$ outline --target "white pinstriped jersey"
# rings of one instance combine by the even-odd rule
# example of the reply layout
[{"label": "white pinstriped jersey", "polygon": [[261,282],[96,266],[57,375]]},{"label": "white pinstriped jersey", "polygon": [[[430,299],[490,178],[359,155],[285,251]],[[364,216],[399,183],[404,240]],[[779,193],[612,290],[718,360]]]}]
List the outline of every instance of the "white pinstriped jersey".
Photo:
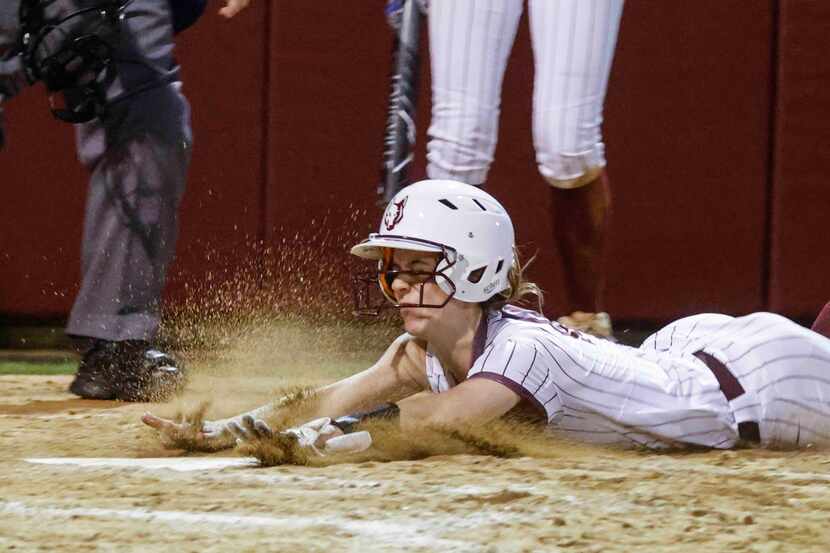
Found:
[{"label": "white pinstriped jersey", "polygon": [[[830,340],[772,313],[757,313],[739,318],[707,313],[675,321],[647,339],[639,349],[616,344],[568,329],[533,312],[510,306],[490,314],[480,330],[481,346],[467,378],[490,378],[508,387],[543,412],[552,430],[573,438],[600,443],[618,443],[656,448],[689,444],[729,449],[738,441],[738,422],[758,421],[763,445],[789,445],[830,442]],[[747,392],[729,403],[712,371],[693,354],[702,350],[726,364]],[[427,354],[426,372],[432,391],[443,392],[455,385],[432,353]]]}]

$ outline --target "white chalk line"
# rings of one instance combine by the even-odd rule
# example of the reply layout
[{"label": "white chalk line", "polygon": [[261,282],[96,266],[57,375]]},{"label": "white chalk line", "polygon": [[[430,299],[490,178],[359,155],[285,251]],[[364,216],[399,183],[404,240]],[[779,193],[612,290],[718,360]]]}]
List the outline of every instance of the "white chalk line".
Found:
[{"label": "white chalk line", "polygon": [[6,413],[0,413],[0,418],[24,418],[27,420],[50,421],[58,419],[67,420],[77,420],[95,418],[116,418],[118,414],[99,412],[85,411],[72,414],[66,413],[44,414]]},{"label": "white chalk line", "polygon": [[[159,476],[170,470],[178,472],[201,472],[200,476],[219,481],[239,480],[260,482],[278,485],[311,485],[320,486],[326,489],[339,488],[362,489],[385,489],[396,485],[395,482],[364,479],[354,479],[334,478],[322,475],[300,475],[296,473],[280,473],[278,468],[266,469],[259,471],[242,471],[218,472],[224,469],[254,468],[259,465],[254,457],[181,457],[157,458],[68,458],[28,458],[23,461],[35,464],[92,468],[134,469],[156,471]],[[446,494],[468,496],[482,496],[505,492],[538,492],[538,487],[531,484],[521,484],[515,483],[506,488],[504,486],[490,487],[480,485],[442,486],[438,491]],[[576,502],[572,496],[561,498],[570,503]]]},{"label": "white chalk line", "polygon": [[219,481],[230,481],[234,480],[253,481],[278,485],[318,485],[327,489],[336,488],[378,488],[384,485],[380,481],[334,478],[323,476],[313,476],[277,472],[279,468],[263,469],[268,472],[235,470],[227,472],[219,472],[225,469],[234,469],[255,468],[259,466],[258,461],[252,457],[172,457],[170,458],[26,458],[25,462],[61,467],[78,467],[94,469],[110,468],[153,471],[155,476],[163,478],[172,470],[178,473],[199,473],[199,477]]},{"label": "white chalk line", "polygon": [[[441,538],[429,535],[429,531],[434,529],[431,524],[352,520],[343,517],[330,515],[312,516],[281,516],[277,517],[248,515],[233,513],[203,513],[184,511],[165,511],[144,509],[72,508],[44,506],[33,506],[17,501],[0,501],[0,513],[28,517],[72,518],[84,517],[107,520],[136,521],[169,524],[175,530],[189,529],[188,525],[199,524],[223,533],[230,527],[235,529],[268,528],[297,531],[331,527],[380,542],[398,546],[443,547],[462,546],[467,550],[481,548],[475,544]],[[198,532],[205,531],[203,526]]]},{"label": "white chalk line", "polygon": [[52,465],[67,465],[96,468],[135,468],[151,470],[172,470],[182,472],[213,470],[219,470],[231,467],[253,467],[258,465],[258,461],[252,457],[195,457],[145,458],[68,458],[28,458],[23,460],[30,463]]},{"label": "white chalk line", "polygon": [[188,511],[169,511],[146,509],[119,509],[88,507],[74,507],[34,506],[18,501],[0,501],[0,513],[40,519],[44,517],[75,520],[79,517],[120,521],[137,521],[169,524],[174,530],[191,529],[190,525],[204,525],[197,530],[201,533],[205,528],[226,534],[227,529],[268,528],[297,531],[320,529],[331,535],[331,527],[371,540],[373,544],[382,543],[401,548],[426,547],[430,549],[474,551],[483,550],[483,545],[458,539],[451,539],[435,535],[466,529],[473,529],[504,524],[524,522],[526,517],[516,513],[473,511],[464,516],[456,514],[449,518],[440,513],[413,513],[405,516],[407,520],[357,520],[335,515],[300,516],[294,515],[267,516],[232,513],[203,513]]}]

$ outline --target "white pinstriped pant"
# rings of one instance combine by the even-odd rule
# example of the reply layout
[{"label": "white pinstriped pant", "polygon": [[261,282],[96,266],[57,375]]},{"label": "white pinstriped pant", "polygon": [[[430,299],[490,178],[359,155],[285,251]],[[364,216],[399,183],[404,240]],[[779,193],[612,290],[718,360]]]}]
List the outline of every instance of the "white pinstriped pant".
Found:
[{"label": "white pinstriped pant", "polygon": [[[602,111],[624,0],[528,0],[534,63],[533,134],[539,171],[548,182],[557,187],[568,188],[587,183],[606,165],[601,132]],[[497,140],[503,76],[525,0],[432,0],[429,10],[429,25],[433,104],[427,156],[429,178],[452,178],[472,184],[485,183]]]},{"label": "white pinstriped pant", "polygon": [[641,348],[687,353],[702,349],[722,362],[738,380],[746,392],[728,404],[736,423],[755,420],[759,425],[762,445],[792,447],[810,443],[825,446],[830,445],[830,340],[777,314],[761,312],[737,318],[716,314],[702,314],[678,320],[647,339]]}]

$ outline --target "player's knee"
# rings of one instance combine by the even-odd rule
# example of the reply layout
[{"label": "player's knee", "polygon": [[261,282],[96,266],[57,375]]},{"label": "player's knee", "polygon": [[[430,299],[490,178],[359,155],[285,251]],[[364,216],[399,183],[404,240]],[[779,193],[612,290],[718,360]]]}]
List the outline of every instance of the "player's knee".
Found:
[{"label": "player's knee", "polygon": [[574,171],[555,171],[543,165],[539,165],[539,171],[548,184],[557,189],[573,189],[582,187],[596,180],[602,173],[604,166],[590,166]]},{"label": "player's knee", "polygon": [[540,147],[538,143],[536,158],[538,169],[543,178],[553,187],[561,189],[569,189],[581,187],[597,179],[602,172],[606,164],[604,153],[604,145],[598,141],[592,141],[583,147],[568,151],[563,148],[550,145],[546,147]]}]

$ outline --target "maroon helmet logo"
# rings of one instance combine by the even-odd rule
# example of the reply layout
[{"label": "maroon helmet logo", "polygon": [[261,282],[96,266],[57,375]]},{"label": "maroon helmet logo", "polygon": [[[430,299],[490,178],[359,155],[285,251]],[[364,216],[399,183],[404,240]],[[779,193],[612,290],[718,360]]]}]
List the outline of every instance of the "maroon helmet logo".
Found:
[{"label": "maroon helmet logo", "polygon": [[393,202],[387,211],[384,217],[384,224],[387,231],[391,231],[402,220],[404,213],[404,208],[409,196],[405,196],[400,202]]}]

